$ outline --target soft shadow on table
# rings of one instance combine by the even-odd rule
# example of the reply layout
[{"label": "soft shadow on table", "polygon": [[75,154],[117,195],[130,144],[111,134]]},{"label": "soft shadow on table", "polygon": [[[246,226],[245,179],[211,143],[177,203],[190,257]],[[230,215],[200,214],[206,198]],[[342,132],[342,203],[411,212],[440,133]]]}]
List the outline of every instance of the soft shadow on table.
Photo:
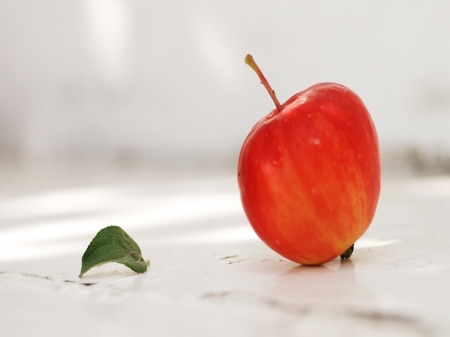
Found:
[{"label": "soft shadow on table", "polygon": [[[301,332],[305,333],[313,331],[315,336],[329,335],[329,333],[340,335],[347,335],[353,331],[355,335],[392,336],[397,332],[403,336],[431,336],[432,330],[418,318],[396,308],[380,303],[380,295],[372,291],[371,285],[364,282],[367,278],[367,274],[359,280],[358,274],[366,271],[359,271],[357,266],[365,263],[360,260],[336,260],[324,265],[316,266],[297,266],[280,275],[268,290],[269,296],[277,301],[275,309],[283,310],[298,318],[293,320],[291,326],[285,325],[296,333]],[[333,326],[333,331],[329,329],[331,322]]]},{"label": "soft shadow on table", "polygon": [[295,267],[280,275],[272,288],[273,295],[292,303],[301,303],[305,306],[323,307],[358,306],[362,304],[367,305],[373,305],[374,300],[374,296],[370,290],[363,284],[357,281],[355,264],[351,259],[345,260],[337,260],[337,259],[327,264],[316,266],[308,266],[300,265]]}]

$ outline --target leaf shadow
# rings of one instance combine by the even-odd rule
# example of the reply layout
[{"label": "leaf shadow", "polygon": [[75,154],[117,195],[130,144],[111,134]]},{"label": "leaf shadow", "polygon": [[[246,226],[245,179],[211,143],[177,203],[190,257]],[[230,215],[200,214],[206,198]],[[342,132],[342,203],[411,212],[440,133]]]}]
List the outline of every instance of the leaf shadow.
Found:
[{"label": "leaf shadow", "polygon": [[90,282],[95,280],[116,279],[126,278],[134,276],[138,276],[139,274],[135,272],[123,265],[118,263],[113,262],[109,262],[102,265],[93,268],[84,274],[81,279]]}]

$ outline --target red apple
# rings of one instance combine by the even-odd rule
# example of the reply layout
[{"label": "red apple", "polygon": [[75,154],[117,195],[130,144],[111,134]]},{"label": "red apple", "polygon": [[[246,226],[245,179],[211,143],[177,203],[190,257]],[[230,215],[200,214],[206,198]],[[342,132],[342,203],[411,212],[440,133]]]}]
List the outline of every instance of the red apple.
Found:
[{"label": "red apple", "polygon": [[238,167],[238,181],[243,208],[250,223],[257,234],[269,247],[286,258],[301,264],[313,265],[325,263],[338,257],[347,258],[351,255],[354,243],[368,228],[374,216],[380,192],[380,160],[378,140],[375,128],[368,111],[360,98],[352,91],[343,85],[332,83],[322,83],[316,84],[294,95],[283,104],[279,103],[274,93],[251,56],[247,55],[246,62],[255,70],[274,101],[276,108],[254,126],[245,140],[240,153]]}]

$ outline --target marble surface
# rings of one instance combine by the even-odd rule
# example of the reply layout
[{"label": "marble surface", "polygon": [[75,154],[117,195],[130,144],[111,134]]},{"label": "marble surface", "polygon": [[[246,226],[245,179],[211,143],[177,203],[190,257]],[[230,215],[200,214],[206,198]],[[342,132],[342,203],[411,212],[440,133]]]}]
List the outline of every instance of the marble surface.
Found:
[{"label": "marble surface", "polygon": [[[186,179],[151,180],[146,181],[52,186],[2,195],[0,201],[0,336],[340,336],[450,336],[450,177],[394,178],[384,179],[379,207],[371,227],[355,245],[355,251],[350,261],[335,260],[322,266],[312,267],[300,266],[281,257],[265,246],[254,234],[242,211],[234,175],[203,176]],[[91,270],[82,279],[78,278],[83,252],[98,230],[109,225],[119,225],[140,244],[144,257],[152,262],[146,274],[137,275],[119,264],[107,264]]]}]

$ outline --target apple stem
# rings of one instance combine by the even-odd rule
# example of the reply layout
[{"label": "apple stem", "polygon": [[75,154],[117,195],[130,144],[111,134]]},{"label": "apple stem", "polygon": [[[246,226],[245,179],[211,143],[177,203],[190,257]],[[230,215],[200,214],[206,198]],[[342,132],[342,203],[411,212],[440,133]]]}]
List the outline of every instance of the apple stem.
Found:
[{"label": "apple stem", "polygon": [[247,54],[245,58],[245,63],[251,67],[256,73],[260,79],[261,80],[261,84],[265,87],[272,99],[275,104],[278,111],[281,112],[281,106],[275,94],[275,92],[271,87],[268,82],[251,55]]},{"label": "apple stem", "polygon": [[354,250],[354,244],[346,250],[341,256],[340,254],[341,259],[349,259],[351,256]]}]

